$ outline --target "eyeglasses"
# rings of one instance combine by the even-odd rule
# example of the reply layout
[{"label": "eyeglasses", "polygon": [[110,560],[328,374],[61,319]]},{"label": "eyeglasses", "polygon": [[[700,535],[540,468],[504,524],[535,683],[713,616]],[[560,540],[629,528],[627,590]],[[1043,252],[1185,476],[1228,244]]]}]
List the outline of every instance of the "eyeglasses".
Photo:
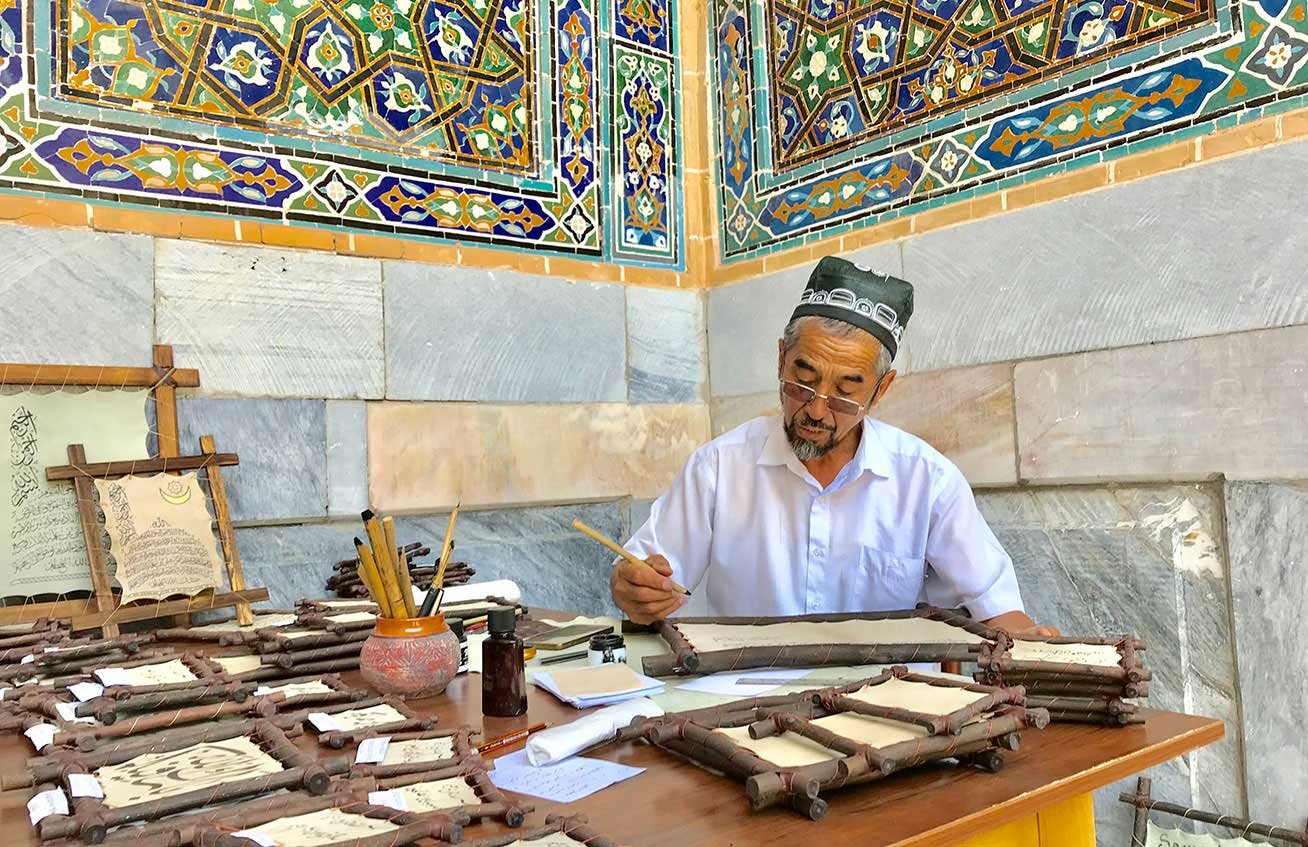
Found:
[{"label": "eyeglasses", "polygon": [[826,401],[828,409],[835,415],[848,416],[857,416],[862,414],[868,404],[860,404],[847,398],[837,397],[818,393],[813,389],[802,384],[786,380],[781,380],[782,391],[785,397],[797,403],[802,407],[806,407],[816,399],[820,398]]}]

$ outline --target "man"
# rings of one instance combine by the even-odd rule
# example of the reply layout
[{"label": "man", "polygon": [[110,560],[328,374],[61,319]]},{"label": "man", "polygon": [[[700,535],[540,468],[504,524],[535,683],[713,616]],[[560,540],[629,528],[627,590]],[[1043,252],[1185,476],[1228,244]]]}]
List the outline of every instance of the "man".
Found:
[{"label": "man", "polygon": [[779,343],[780,415],[752,420],[698,449],[627,546],[654,568],[622,562],[611,573],[614,602],[634,621],[644,623],[675,613],[686,602],[671,581],[706,592],[714,615],[783,615],[905,609],[924,601],[943,607],[965,607],[976,618],[1014,633],[1057,635],[1053,627],[1037,627],[1024,612],[1011,561],[988,527],[960,470],[924,441],[866,416],[895,381],[891,365],[913,307],[912,285],[831,256],[818,263]]}]

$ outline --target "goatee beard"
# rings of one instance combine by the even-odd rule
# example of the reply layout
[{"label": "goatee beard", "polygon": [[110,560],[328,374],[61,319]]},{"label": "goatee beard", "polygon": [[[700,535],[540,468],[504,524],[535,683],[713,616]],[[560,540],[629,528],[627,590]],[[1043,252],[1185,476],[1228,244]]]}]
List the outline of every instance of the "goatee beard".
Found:
[{"label": "goatee beard", "polygon": [[803,438],[798,434],[796,424],[799,414],[785,425],[785,432],[792,449],[800,461],[809,461],[823,457],[831,451],[835,445],[834,430],[828,429],[822,422],[814,420],[800,413],[804,417],[803,424],[808,427],[824,429],[833,434],[823,443],[816,443]]}]

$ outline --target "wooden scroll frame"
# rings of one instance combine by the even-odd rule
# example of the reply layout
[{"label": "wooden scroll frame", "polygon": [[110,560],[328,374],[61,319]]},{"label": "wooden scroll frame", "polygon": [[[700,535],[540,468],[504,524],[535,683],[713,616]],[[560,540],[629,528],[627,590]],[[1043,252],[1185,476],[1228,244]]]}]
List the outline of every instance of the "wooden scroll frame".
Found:
[{"label": "wooden scroll frame", "polygon": [[336,674],[358,669],[359,665],[358,655],[350,658],[311,662],[289,669],[283,668],[274,664],[264,666],[253,670],[229,675],[231,679],[243,683],[254,683],[277,684],[288,679],[325,674]]},{"label": "wooden scroll frame", "polygon": [[285,767],[281,773],[253,777],[118,808],[108,807],[101,799],[75,798],[72,814],[46,817],[37,827],[41,841],[77,837],[88,843],[100,843],[110,829],[139,821],[150,821],[194,809],[283,789],[302,789],[318,796],[328,791],[331,776],[348,771],[349,761],[342,757],[318,761],[313,755],[300,751],[290,740],[287,733],[265,720],[228,722],[170,733],[165,737],[108,744],[94,753],[62,752],[30,760],[28,765],[38,792],[58,785],[70,791],[68,775],[78,773],[94,774],[101,767],[125,763],[144,754],[176,751],[204,743],[246,737]]},{"label": "wooden scroll frame", "polygon": [[[146,388],[155,399],[157,443],[160,458],[176,457],[179,452],[179,433],[176,396],[177,388],[199,388],[200,380],[197,369],[175,368],[172,347],[168,345],[153,345],[151,367],[89,366],[0,363],[0,384],[29,388],[37,386],[102,388]],[[93,609],[100,614],[113,607],[113,596],[101,594],[92,571],[94,592],[91,598],[28,603],[18,606],[0,606],[0,625],[18,624],[34,615],[43,618],[75,619]],[[117,627],[110,626],[105,635],[117,635]],[[165,614],[184,614],[185,610]]]},{"label": "wooden scroll frame", "polygon": [[[235,453],[218,453],[212,436],[204,435],[199,438],[201,453],[190,456],[171,456],[146,460],[87,464],[84,447],[79,444],[68,445],[68,465],[47,467],[47,481],[71,480],[74,484],[94,589],[86,608],[93,604],[96,611],[84,611],[71,615],[73,629],[101,628],[107,636],[118,634],[118,624],[218,608],[235,607],[238,623],[248,626],[254,621],[250,603],[269,599],[267,588],[247,588],[240,561],[220,467],[238,465],[239,459]],[[101,524],[96,512],[96,497],[93,479],[112,479],[137,474],[160,474],[203,469],[208,481],[225,567],[231,588],[230,592],[219,594],[208,588],[193,597],[173,600],[144,601],[131,605],[120,605],[113,591],[101,535]]]},{"label": "wooden scroll frame", "polygon": [[1144,719],[1127,699],[1147,696],[1152,673],[1142,662],[1147,644],[1131,636],[1118,638],[1038,637],[1023,636],[1021,640],[1052,644],[1110,646],[1117,648],[1119,659],[1116,667],[1070,663],[1012,660],[1010,651],[1012,643],[1006,633],[996,642],[986,644],[977,658],[978,670],[974,677],[983,683],[997,685],[1021,685],[1026,689],[1028,706],[1047,708],[1053,721],[1085,723],[1109,726],[1122,726],[1143,723]]},{"label": "wooden scroll frame", "polygon": [[259,847],[255,842],[234,836],[234,832],[259,826],[279,819],[334,808],[350,813],[385,819],[400,825],[400,829],[384,835],[384,840],[366,839],[348,842],[348,847],[403,847],[423,838],[431,838],[442,844],[460,840],[467,817],[453,810],[428,813],[402,813],[390,808],[372,805],[359,799],[357,792],[337,791],[320,796],[297,794],[253,800],[214,810],[191,813],[166,820],[147,823],[127,831],[110,833],[104,843],[137,847]]},{"label": "wooden scroll frame", "polygon": [[678,629],[680,624],[710,624],[748,626],[802,622],[826,622],[925,619],[942,622],[989,641],[997,639],[997,631],[958,612],[923,605],[911,610],[871,613],[824,614],[775,617],[710,618],[702,617],[667,619],[654,622],[653,628],[672,648],[671,654],[644,657],[643,673],[655,677],[759,668],[785,667],[850,666],[915,662],[947,662],[974,661],[981,645],[964,643],[855,645],[851,644],[828,644],[748,647],[721,651],[698,651]]},{"label": "wooden scroll frame", "polygon": [[[170,640],[211,643],[221,646],[239,646],[257,642],[261,630],[274,630],[280,627],[254,627],[254,618],[267,615],[297,615],[299,610],[277,609],[258,609],[252,610],[252,623],[238,629],[208,629],[208,625],[194,628],[186,627],[161,628],[154,630],[155,637],[161,640]],[[287,623],[285,627],[294,627],[295,623]]]},{"label": "wooden scroll frame", "polygon": [[[13,682],[21,684],[37,676],[50,678],[57,682],[60,677],[79,677],[85,674],[88,665],[104,666],[106,662],[131,661],[133,656],[148,655],[141,652],[142,647],[152,639],[149,635],[131,635],[104,639],[67,640],[28,649],[26,654],[34,656],[31,662],[23,662],[21,656],[0,668],[0,681]],[[45,646],[61,648],[54,652],[44,652]]]},{"label": "wooden scroll frame", "polygon": [[1224,828],[1234,831],[1241,837],[1252,835],[1275,839],[1304,847],[1308,847],[1308,826],[1299,831],[1255,822],[1247,819],[1190,808],[1177,804],[1154,800],[1151,796],[1151,780],[1146,777],[1139,777],[1135,793],[1122,793],[1119,797],[1120,802],[1132,805],[1135,809],[1131,847],[1146,847],[1147,825],[1150,811],[1157,811]]},{"label": "wooden scroll frame", "polygon": [[[912,673],[898,666],[875,677],[848,685],[791,695],[742,701],[712,708],[639,719],[618,733],[617,740],[640,738],[744,782],[751,807],[755,810],[783,804],[815,821],[825,816],[829,804],[819,794],[825,790],[872,781],[929,761],[952,758],[994,773],[1003,767],[1002,750],[1016,750],[1021,729],[1028,727],[1044,728],[1050,719],[1044,710],[1025,708],[1023,690],[990,687]],[[946,716],[868,704],[846,696],[867,686],[885,683],[893,678],[984,693],[987,697]],[[747,726],[750,737],[757,739],[792,732],[841,755],[838,759],[795,767],[779,767],[713,730]],[[852,713],[910,724],[926,730],[925,738],[875,748],[812,723],[813,719],[841,713]]]},{"label": "wooden scroll frame", "polygon": [[471,743],[471,736],[478,733],[467,726],[451,730],[433,730],[413,732],[387,733],[391,742],[397,742],[446,738],[452,739],[453,754],[445,759],[388,765],[374,763],[352,765],[351,777],[371,777],[381,779],[404,776],[413,773],[452,768],[461,765],[482,767],[486,765]]},{"label": "wooden scroll frame", "polygon": [[[320,743],[334,749],[339,749],[366,739],[383,735],[394,737],[396,733],[427,731],[432,729],[438,720],[434,717],[424,717],[417,714],[399,698],[388,695],[314,709],[313,711],[331,715],[383,705],[388,705],[404,716],[404,720],[350,730],[335,730],[319,733],[318,738]],[[306,721],[308,712],[302,712],[299,716]]]},{"label": "wooden scroll frame", "polygon": [[589,847],[622,847],[619,843],[602,835],[590,827],[586,817],[579,815],[571,816],[551,815],[546,818],[546,825],[522,833],[505,835],[462,842],[467,847],[505,847],[519,841],[530,842],[544,838],[555,833],[561,833]]},{"label": "wooden scroll frame", "polygon": [[491,781],[483,763],[478,758],[470,758],[448,766],[432,767],[400,775],[385,777],[378,776],[355,778],[339,783],[340,789],[361,793],[365,791],[396,789],[426,782],[458,778],[464,780],[480,799],[480,804],[454,807],[457,811],[465,813],[474,821],[493,819],[501,820],[509,827],[516,828],[522,825],[527,814],[534,810],[534,806],[517,802],[506,795]]}]

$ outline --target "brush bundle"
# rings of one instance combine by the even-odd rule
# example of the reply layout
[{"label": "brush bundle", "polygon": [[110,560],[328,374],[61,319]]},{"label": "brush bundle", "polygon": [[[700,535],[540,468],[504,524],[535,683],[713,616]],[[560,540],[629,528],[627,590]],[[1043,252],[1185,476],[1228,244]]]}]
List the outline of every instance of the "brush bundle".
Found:
[{"label": "brush bundle", "polygon": [[[358,557],[337,562],[333,567],[333,572],[326,581],[326,590],[338,597],[350,599],[370,597],[359,573]],[[429,590],[439,568],[439,562],[421,564],[417,560],[430,554],[431,549],[416,541],[401,548],[402,558],[407,566],[411,585],[421,591]],[[444,577],[444,586],[467,584],[477,571],[462,562],[448,562]]]}]

